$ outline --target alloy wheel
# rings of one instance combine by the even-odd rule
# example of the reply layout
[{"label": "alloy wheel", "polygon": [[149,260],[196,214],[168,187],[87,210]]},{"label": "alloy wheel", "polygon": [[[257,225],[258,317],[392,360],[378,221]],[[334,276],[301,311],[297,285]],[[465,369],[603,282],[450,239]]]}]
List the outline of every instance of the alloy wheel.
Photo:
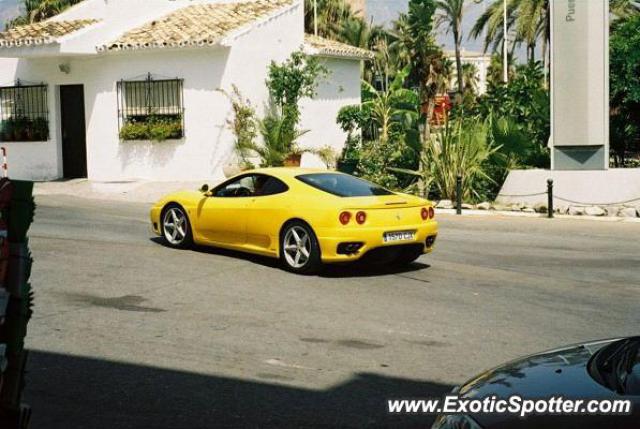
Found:
[{"label": "alloy wheel", "polygon": [[182,244],[187,236],[188,230],[188,226],[186,216],[182,210],[176,207],[173,207],[166,211],[163,221],[163,229],[166,240],[171,244],[177,246]]},{"label": "alloy wheel", "polygon": [[308,232],[302,226],[293,226],[287,230],[284,239],[284,254],[286,262],[293,268],[298,269],[304,267],[311,257],[311,240]]}]

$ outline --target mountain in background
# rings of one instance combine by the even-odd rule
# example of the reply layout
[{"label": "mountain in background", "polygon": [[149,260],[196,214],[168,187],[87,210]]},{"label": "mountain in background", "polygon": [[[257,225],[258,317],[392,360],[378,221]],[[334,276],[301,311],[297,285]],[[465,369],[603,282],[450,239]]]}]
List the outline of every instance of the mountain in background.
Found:
[{"label": "mountain in background", "polygon": [[406,13],[408,9],[408,0],[367,0],[367,16],[369,20],[371,20],[376,24],[388,24],[397,18],[400,13]]}]

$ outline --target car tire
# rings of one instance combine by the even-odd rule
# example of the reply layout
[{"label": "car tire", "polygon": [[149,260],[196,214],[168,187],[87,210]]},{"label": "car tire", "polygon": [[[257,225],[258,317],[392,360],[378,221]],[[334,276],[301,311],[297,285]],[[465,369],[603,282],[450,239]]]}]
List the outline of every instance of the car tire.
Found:
[{"label": "car tire", "polygon": [[421,257],[423,253],[422,249],[403,249],[398,255],[393,262],[393,265],[399,266],[403,266],[408,265],[414,262]]},{"label": "car tire", "polygon": [[283,267],[288,271],[299,274],[313,274],[318,272],[322,266],[320,247],[316,236],[312,229],[305,223],[300,221],[291,221],[284,226],[280,235],[280,260]]},{"label": "car tire", "polygon": [[190,222],[185,210],[180,206],[176,204],[170,204],[163,209],[161,217],[161,229],[162,235],[167,245],[174,248],[183,249],[190,248],[193,244],[193,237]]}]

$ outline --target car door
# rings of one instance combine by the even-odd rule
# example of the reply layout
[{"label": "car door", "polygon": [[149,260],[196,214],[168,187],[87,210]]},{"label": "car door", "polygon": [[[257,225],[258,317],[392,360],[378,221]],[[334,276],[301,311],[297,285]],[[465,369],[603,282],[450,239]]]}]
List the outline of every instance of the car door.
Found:
[{"label": "car door", "polygon": [[284,215],[290,202],[287,195],[288,187],[284,182],[272,176],[263,174],[256,178],[256,183],[254,195],[251,199],[248,209],[247,215],[248,215],[246,234],[247,240],[247,246],[255,250],[269,254],[277,250],[279,230],[282,224]]},{"label": "car door", "polygon": [[215,188],[207,198],[203,199],[197,213],[198,219],[198,230],[205,241],[239,248],[246,243],[246,229],[248,216],[247,212],[254,190],[255,174],[248,174],[233,179]]}]

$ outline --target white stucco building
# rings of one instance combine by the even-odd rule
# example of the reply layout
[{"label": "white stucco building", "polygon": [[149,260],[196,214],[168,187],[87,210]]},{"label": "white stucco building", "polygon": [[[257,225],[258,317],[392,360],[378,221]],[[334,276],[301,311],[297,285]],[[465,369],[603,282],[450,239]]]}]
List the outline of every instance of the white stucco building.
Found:
[{"label": "white stucco building", "polygon": [[[461,50],[461,64],[472,64],[477,70],[476,76],[477,80],[477,92],[481,95],[486,93],[488,84],[487,78],[491,61],[491,55],[485,53],[473,51],[469,51],[463,48]],[[444,53],[446,58],[455,64],[456,59],[455,55],[455,51],[445,50]],[[457,76],[452,79],[450,90],[457,90]]]},{"label": "white stucco building", "polygon": [[[334,120],[341,106],[360,102],[361,61],[369,55],[367,51],[304,35],[302,0],[86,0],[48,21],[0,33],[0,101],[1,145],[8,149],[10,176],[18,179],[47,180],[68,177],[85,177],[98,181],[135,180],[193,180],[222,178],[222,168],[233,159],[233,135],[226,123],[231,117],[230,101],[220,89],[227,91],[235,84],[262,115],[268,100],[265,80],[270,61],[282,61],[302,47],[307,53],[321,57],[332,74],[319,85],[317,98],[304,101],[301,128],[311,130],[300,141],[303,148],[331,145],[338,151],[346,138]],[[120,138],[122,126],[132,123],[144,123],[152,117],[173,126],[172,138],[161,142]],[[318,161],[309,156],[302,163],[318,165]]]}]

